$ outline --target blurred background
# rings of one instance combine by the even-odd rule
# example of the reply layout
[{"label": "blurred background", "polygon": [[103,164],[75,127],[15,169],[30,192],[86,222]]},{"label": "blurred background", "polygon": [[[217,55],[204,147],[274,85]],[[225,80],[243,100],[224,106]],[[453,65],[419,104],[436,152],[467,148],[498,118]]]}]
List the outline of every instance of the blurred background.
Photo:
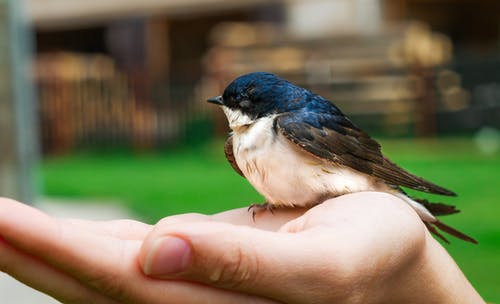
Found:
[{"label": "blurred background", "polygon": [[382,142],[385,153],[404,167],[458,193],[458,198],[426,197],[458,206],[464,212],[444,220],[478,239],[480,245],[474,246],[455,240],[446,247],[474,285],[487,301],[500,302],[498,271],[500,267],[500,226],[498,222],[500,187],[500,4],[497,0],[284,0],[280,1],[238,0],[106,0],[0,0],[0,194],[33,204],[51,213],[76,217],[107,218],[130,216],[152,223],[165,216],[183,212],[213,213],[263,200],[247,182],[235,173],[223,157],[223,142],[228,130],[225,118],[219,109],[204,102],[209,97],[220,94],[227,83],[240,74],[255,71],[269,71],[318,93],[333,101],[361,127]]}]

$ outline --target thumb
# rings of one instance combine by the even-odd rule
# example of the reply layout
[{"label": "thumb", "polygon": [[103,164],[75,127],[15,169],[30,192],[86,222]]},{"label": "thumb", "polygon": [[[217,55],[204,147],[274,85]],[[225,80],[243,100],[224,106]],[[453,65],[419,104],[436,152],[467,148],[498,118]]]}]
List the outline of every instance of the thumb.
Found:
[{"label": "thumb", "polygon": [[159,225],[146,239],[142,247],[139,259],[143,270],[146,275],[157,278],[172,279],[182,279],[200,282],[214,286],[264,296],[282,301],[288,299],[296,299],[304,296],[304,291],[311,282],[318,283],[319,278],[310,276],[321,276],[321,265],[315,265],[313,261],[324,260],[310,256],[316,254],[308,242],[311,240],[291,233],[265,231],[249,227],[217,222],[197,222],[195,223],[184,223],[165,226]]}]

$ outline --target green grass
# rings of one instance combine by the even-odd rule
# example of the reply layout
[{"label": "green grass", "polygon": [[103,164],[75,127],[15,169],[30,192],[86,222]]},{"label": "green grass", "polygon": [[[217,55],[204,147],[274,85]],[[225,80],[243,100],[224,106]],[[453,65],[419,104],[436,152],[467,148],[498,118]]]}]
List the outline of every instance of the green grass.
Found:
[{"label": "green grass", "polygon": [[46,195],[72,198],[115,199],[122,201],[140,216],[151,223],[170,214],[189,212],[214,213],[231,208],[244,206],[251,202],[259,202],[263,200],[244,179],[234,172],[224,158],[222,140],[215,143],[195,148],[177,150],[169,153],[145,155],[121,154],[107,154],[101,155],[91,154],[49,159],[44,161],[43,168],[44,191]]},{"label": "green grass", "polygon": [[[113,199],[122,201],[140,216],[151,223],[170,214],[189,212],[213,213],[231,208],[246,206],[252,202],[259,202],[263,200],[245,180],[235,173],[223,157],[221,140],[211,144],[194,148],[178,150],[167,153],[148,155],[118,154],[106,155],[86,154],[44,160],[42,168],[44,193],[49,196],[74,198]],[[444,218],[445,222],[477,238],[481,244],[475,246],[452,238],[452,245],[445,245],[469,279],[488,302],[500,302],[499,278],[500,266],[500,226],[499,222],[500,204],[500,154],[482,155],[476,148],[472,140],[460,138],[448,138],[436,140],[382,140],[385,153],[405,168],[457,192],[460,196],[453,198],[431,196],[432,199],[454,204],[462,210],[460,214]]]}]

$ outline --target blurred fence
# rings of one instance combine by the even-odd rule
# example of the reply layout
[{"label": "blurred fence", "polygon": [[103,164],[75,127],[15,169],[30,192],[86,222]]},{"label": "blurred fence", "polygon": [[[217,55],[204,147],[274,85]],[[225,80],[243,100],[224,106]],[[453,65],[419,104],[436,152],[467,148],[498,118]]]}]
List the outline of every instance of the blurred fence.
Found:
[{"label": "blurred fence", "polygon": [[55,53],[51,54],[39,55],[36,62],[36,82],[38,87],[42,140],[42,146],[46,154],[62,154],[77,150],[125,147],[140,150],[147,150],[176,142],[184,136],[190,123],[199,119],[198,112],[189,101],[174,103],[164,100],[155,101],[136,97],[136,90],[128,75],[117,68],[109,56],[68,53]]},{"label": "blurred fence", "polygon": [[[162,69],[159,78],[145,68],[121,70],[110,55],[71,53],[41,53],[36,58],[36,81],[38,88],[43,151],[47,154],[61,154],[81,150],[124,147],[142,151],[185,142],[194,142],[212,137],[213,125],[220,136],[228,131],[227,122],[221,111],[204,103],[207,97],[218,95],[231,80],[241,74],[256,71],[269,71],[320,94],[333,101],[360,126],[375,135],[405,136],[410,135],[432,136],[442,132],[472,132],[485,125],[500,127],[500,102],[494,96],[499,91],[496,84],[484,86],[485,80],[479,78],[473,86],[464,86],[463,75],[474,69],[473,65],[462,66],[454,64],[452,57],[452,46],[448,37],[431,31],[426,25],[415,23],[393,26],[373,35],[341,35],[312,39],[298,38],[279,25],[266,23],[221,23],[212,30],[210,46],[203,58],[173,52],[169,61]],[[500,64],[490,66],[491,74],[495,76]],[[204,70],[192,69],[199,66],[200,59],[204,64]]]}]

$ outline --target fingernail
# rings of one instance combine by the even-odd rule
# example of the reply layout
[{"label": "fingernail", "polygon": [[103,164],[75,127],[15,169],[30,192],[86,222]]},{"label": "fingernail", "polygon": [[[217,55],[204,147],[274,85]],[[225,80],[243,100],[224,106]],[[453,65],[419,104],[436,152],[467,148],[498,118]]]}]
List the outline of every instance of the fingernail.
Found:
[{"label": "fingernail", "polygon": [[187,241],[181,238],[172,236],[167,236],[156,240],[153,245],[151,251],[148,255],[145,265],[144,271],[146,275],[155,276],[167,276],[181,272],[186,269],[191,259],[191,248]]}]

